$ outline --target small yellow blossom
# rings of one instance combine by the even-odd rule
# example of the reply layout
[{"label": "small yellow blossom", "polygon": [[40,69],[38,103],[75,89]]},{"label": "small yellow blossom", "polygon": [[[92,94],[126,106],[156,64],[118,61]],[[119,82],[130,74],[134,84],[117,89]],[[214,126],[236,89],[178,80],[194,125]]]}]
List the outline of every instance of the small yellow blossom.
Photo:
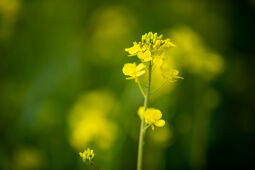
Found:
[{"label": "small yellow blossom", "polygon": [[137,55],[138,51],[139,52],[143,50],[141,49],[139,44],[136,43],[138,42],[134,42],[133,45],[133,47],[127,48],[124,50],[129,53],[129,56],[133,56]]},{"label": "small yellow blossom", "polygon": [[154,125],[158,127],[163,127],[165,124],[165,120],[163,120],[161,119],[162,115],[161,111],[157,109],[151,108],[149,108],[145,111],[144,116],[146,124],[151,125],[153,131],[154,129]]},{"label": "small yellow blossom", "polygon": [[124,75],[129,76],[131,77],[129,77],[125,78],[129,80],[132,79],[136,79],[144,74],[145,74],[146,70],[145,72],[145,65],[142,63],[140,63],[140,64],[136,66],[136,63],[129,63],[125,64],[122,70],[124,74]]},{"label": "small yellow blossom", "polygon": [[93,161],[92,160],[94,157],[94,151],[92,149],[88,148],[85,150],[83,151],[85,152],[79,152],[80,157],[82,158],[84,162],[87,160],[89,161]]},{"label": "small yellow blossom", "polygon": [[152,60],[151,53],[149,50],[147,50],[143,53],[144,52],[139,52],[137,55],[139,59],[140,59],[144,62],[147,62]]},{"label": "small yellow blossom", "polygon": [[165,121],[161,119],[162,115],[162,112],[161,114],[160,110],[152,108],[148,108],[145,112],[145,115],[144,112],[144,107],[142,106],[138,109],[137,113],[139,116],[141,120],[143,117],[144,116],[146,124],[151,125],[152,129],[153,130],[154,130],[154,126],[161,127],[163,127],[165,125]]}]

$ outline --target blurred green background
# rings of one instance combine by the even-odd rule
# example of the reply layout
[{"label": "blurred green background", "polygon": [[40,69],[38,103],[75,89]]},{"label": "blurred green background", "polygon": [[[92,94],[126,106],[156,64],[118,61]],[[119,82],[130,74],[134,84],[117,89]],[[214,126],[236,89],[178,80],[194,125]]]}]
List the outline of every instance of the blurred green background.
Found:
[{"label": "blurred green background", "polygon": [[[173,40],[177,47],[169,51],[170,60],[177,63],[180,74],[185,79],[166,86],[152,96],[150,105],[161,110],[167,122],[166,127],[150,131],[146,136],[144,163],[144,170],[187,169],[254,168],[255,136],[254,72],[255,36],[255,0],[169,0],[147,1],[127,0],[119,1],[111,0],[0,0],[0,170],[48,170],[93,169],[80,160],[78,153],[88,147],[95,150],[95,163],[106,170],[128,170],[136,168],[138,138],[140,121],[136,113],[139,106],[143,104],[143,100],[135,83],[126,80],[121,70],[124,63],[128,61],[127,54],[124,49],[131,46],[133,41],[139,41],[142,34],[150,31],[161,33]],[[155,76],[153,88],[159,87],[160,77]]]}]

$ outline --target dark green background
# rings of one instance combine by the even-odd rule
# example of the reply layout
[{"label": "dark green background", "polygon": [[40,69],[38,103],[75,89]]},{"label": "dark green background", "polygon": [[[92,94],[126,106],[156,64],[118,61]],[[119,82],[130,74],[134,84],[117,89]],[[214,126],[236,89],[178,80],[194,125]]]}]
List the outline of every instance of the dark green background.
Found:
[{"label": "dark green background", "polygon": [[[153,143],[146,137],[144,164],[145,170],[156,169],[189,169],[250,168],[254,168],[255,138],[255,130],[254,117],[255,110],[254,97],[255,1],[251,0],[153,0],[140,1],[134,0],[122,1],[96,0],[0,0],[6,3],[5,7],[0,3],[0,169],[6,170],[13,169],[17,170],[30,169],[66,170],[75,169],[92,169],[81,161],[77,150],[73,148],[69,141],[70,133],[68,118],[71,109],[81,95],[97,90],[103,89],[110,92],[118,103],[118,108],[114,109],[111,119],[118,127],[118,134],[111,147],[106,149],[100,149],[92,142],[89,146],[95,150],[96,156],[95,162],[100,167],[111,170],[118,169],[126,170],[135,169],[137,149],[139,121],[136,111],[143,101],[138,89],[132,81],[126,81],[121,71],[123,64],[128,61],[124,49],[131,46],[133,41],[138,41],[141,35],[149,31],[163,33],[185,26],[194,32],[208,49],[219,54],[225,62],[222,71],[209,80],[200,75],[204,70],[192,73],[184,69],[179,72],[185,79],[178,82],[174,90],[159,97],[152,101],[152,105],[162,110],[163,114],[173,133],[172,137],[164,147]],[[23,150],[36,155],[40,161],[34,164],[26,162]],[[207,95],[207,90],[217,92],[217,102],[212,109],[209,103],[215,103],[214,99]],[[7,9],[8,3],[17,3],[15,8]],[[182,120],[182,114],[186,119]]]}]

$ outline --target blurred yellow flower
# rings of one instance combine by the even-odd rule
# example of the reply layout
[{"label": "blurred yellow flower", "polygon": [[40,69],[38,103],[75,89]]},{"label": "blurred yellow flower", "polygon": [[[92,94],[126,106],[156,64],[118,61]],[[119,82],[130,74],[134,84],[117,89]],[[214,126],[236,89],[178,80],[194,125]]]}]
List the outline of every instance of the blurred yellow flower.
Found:
[{"label": "blurred yellow flower", "polygon": [[146,70],[145,72],[145,65],[142,63],[140,63],[140,64],[136,66],[136,63],[129,63],[125,64],[122,70],[125,75],[130,76],[130,77],[125,78],[129,80],[132,79],[136,79],[144,74],[145,74]]},{"label": "blurred yellow flower", "polygon": [[224,63],[223,57],[221,55],[214,51],[208,46],[204,42],[202,37],[191,29],[187,27],[180,27],[168,32],[173,36],[175,40],[179,47],[172,50],[167,50],[165,55],[170,56],[166,58],[165,63],[170,63],[175,66],[191,74],[201,75],[203,79],[212,80],[216,76],[223,71]]},{"label": "blurred yellow flower", "polygon": [[115,139],[116,135],[116,125],[112,122],[107,119],[107,117],[102,114],[102,113],[95,110],[94,111],[90,110],[92,111],[87,111],[80,121],[75,123],[74,129],[72,133],[71,139],[71,143],[75,148],[79,149],[87,145],[92,142],[96,142],[94,144],[103,149],[106,149],[110,147],[113,143]]},{"label": "blurred yellow flower", "polygon": [[173,82],[177,81],[178,79],[182,79],[184,78],[177,75],[179,75],[179,71],[175,69],[161,69],[162,76],[168,80],[168,81],[172,83]]},{"label": "blurred yellow flower", "polygon": [[167,39],[163,41],[163,45],[161,45],[165,48],[175,47],[175,44],[172,43],[170,39]]},{"label": "blurred yellow flower", "polygon": [[117,134],[117,125],[114,121],[109,118],[109,114],[112,113],[112,109],[117,106],[116,100],[112,94],[107,91],[100,90],[94,91],[86,93],[80,97],[73,107],[69,116],[70,134],[70,143],[76,150],[80,150],[86,146],[93,142],[93,144],[101,149],[109,149],[113,144],[116,138]]},{"label": "blurred yellow flower", "polygon": [[157,109],[152,108],[148,108],[145,112],[144,114],[144,107],[143,106],[139,107],[139,108],[137,112],[141,120],[143,117],[144,116],[146,124],[150,125],[152,128],[152,130],[154,130],[154,126],[161,127],[163,127],[165,124],[165,120],[163,120],[161,119],[162,115],[161,111]]},{"label": "blurred yellow flower", "polygon": [[143,106],[140,106],[137,112],[137,113],[141,120],[143,118],[144,108]]},{"label": "blurred yellow flower", "polygon": [[91,161],[94,157],[94,151],[92,149],[88,148],[85,150],[83,151],[85,152],[79,152],[79,154],[83,161],[85,162],[86,160]]}]

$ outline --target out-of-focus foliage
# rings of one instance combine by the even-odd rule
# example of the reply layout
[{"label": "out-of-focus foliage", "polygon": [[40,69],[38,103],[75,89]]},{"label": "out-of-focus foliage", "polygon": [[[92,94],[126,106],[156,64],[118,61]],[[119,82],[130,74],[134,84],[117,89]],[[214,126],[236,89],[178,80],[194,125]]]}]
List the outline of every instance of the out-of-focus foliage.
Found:
[{"label": "out-of-focus foliage", "polygon": [[211,79],[217,75],[222,72],[223,66],[223,57],[212,50],[208,48],[200,37],[200,36],[190,29],[186,27],[180,27],[182,28],[178,28],[171,30],[170,35],[172,35],[174,39],[178,45],[175,49],[169,51],[166,55],[170,57],[168,57],[168,62],[175,66],[180,67],[180,69],[187,71],[191,74],[197,74],[202,76],[202,78],[207,79]]},{"label": "out-of-focus foliage", "polygon": [[117,48],[124,45],[128,38],[132,35],[132,31],[136,25],[136,21],[133,15],[127,7],[123,6],[102,6],[92,12],[91,17],[89,20],[90,25],[88,28],[89,34],[87,38],[84,37],[85,42],[89,37],[89,41],[85,47],[93,51],[94,55],[90,57],[85,58],[94,62],[102,61],[100,62],[107,62],[110,64],[115,63],[121,61],[121,57],[112,57],[119,55],[119,56],[123,55],[123,51]]},{"label": "out-of-focus foliage", "polygon": [[20,148],[15,151],[13,158],[12,167],[10,168],[15,169],[25,170],[28,169],[39,169],[43,168],[45,163],[41,153],[36,149],[32,148]]},{"label": "out-of-focus foliage", "polygon": [[6,39],[11,34],[17,19],[17,15],[19,14],[19,11],[21,3],[20,0],[1,0],[0,3],[0,19],[1,17],[0,24],[0,38],[2,39]]},{"label": "out-of-focus foliage", "polygon": [[[254,143],[255,128],[254,123],[254,74],[255,4],[253,0],[177,0],[141,1],[131,0],[127,1],[73,0],[46,0],[42,1],[8,0],[0,0],[0,165],[0,169],[7,170],[13,169],[18,170],[43,169],[52,170],[89,169],[81,160],[79,153],[88,147],[93,148],[95,155],[94,162],[101,168],[115,170],[126,170],[135,169],[136,165],[137,145],[140,121],[136,110],[142,105],[143,99],[134,83],[127,81],[121,71],[124,62],[138,62],[137,58],[127,58],[125,48],[131,46],[134,40],[139,42],[142,34],[152,31],[164,34],[164,38],[169,38],[177,46],[164,53],[167,66],[155,67],[152,74],[152,93],[149,105],[160,109],[166,122],[164,127],[148,131],[144,151],[144,170],[167,169],[218,169],[223,167],[228,169],[253,167]],[[162,68],[169,71],[168,66],[176,68],[184,79],[173,84],[165,81],[166,75],[161,72]]]}]

